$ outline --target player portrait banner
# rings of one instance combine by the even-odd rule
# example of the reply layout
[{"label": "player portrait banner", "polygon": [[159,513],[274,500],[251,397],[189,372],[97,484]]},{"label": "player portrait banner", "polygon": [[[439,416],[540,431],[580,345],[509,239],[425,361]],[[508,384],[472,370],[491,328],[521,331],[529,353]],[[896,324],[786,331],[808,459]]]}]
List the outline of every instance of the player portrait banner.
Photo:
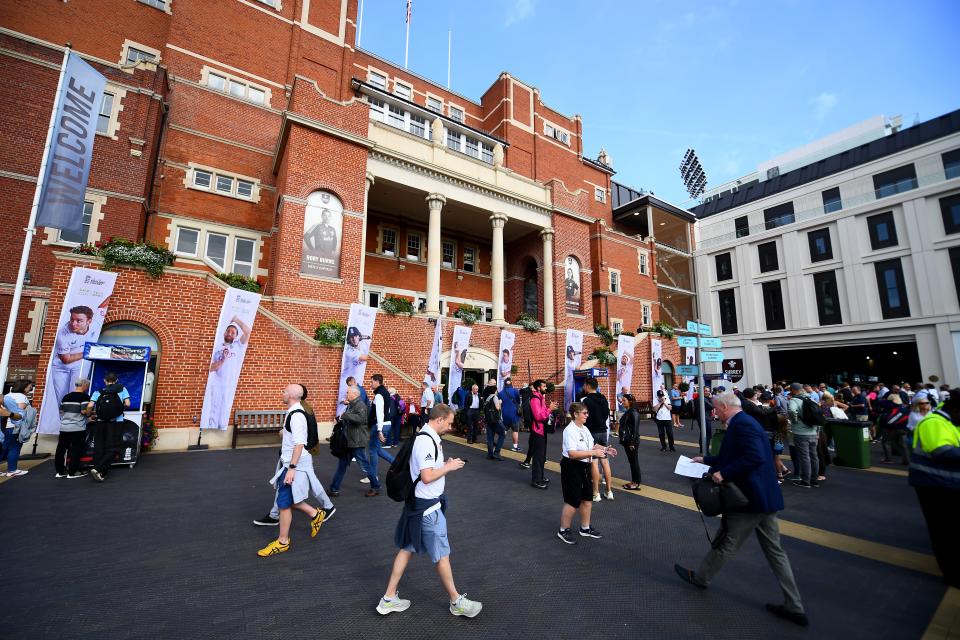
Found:
[{"label": "player portrait banner", "polygon": [[441,370],[440,361],[443,350],[443,341],[442,318],[437,318],[429,362],[423,381],[428,383],[432,388],[440,383],[441,377]]},{"label": "player portrait banner", "polygon": [[260,294],[230,287],[225,293],[214,339],[212,354],[208,363],[208,375],[201,415],[200,428],[225,430],[232,423],[231,412],[238,382],[260,300]]},{"label": "player portrait banner", "polygon": [[332,278],[338,278],[340,273],[340,262],[344,208],[342,202],[333,194],[323,191],[319,191],[309,194],[304,216],[301,269],[301,274]]},{"label": "player portrait banner", "polygon": [[582,360],[582,356],[583,332],[567,328],[566,333],[566,339],[564,363],[565,368],[564,387],[564,411],[568,410],[571,403],[575,401],[575,387],[574,372],[580,367]]},{"label": "player portrait banner", "polygon": [[457,395],[455,395],[462,384],[464,368],[468,353],[469,345],[472,330],[469,326],[457,325],[454,329],[452,340],[452,345],[450,357],[449,377],[447,390],[449,400],[452,405],[456,404]]},{"label": "player portrait banner", "polygon": [[620,334],[618,338],[617,361],[617,382],[616,393],[623,393],[625,388],[629,394],[632,390],[633,367],[635,351],[635,337]]},{"label": "player portrait banner", "polygon": [[90,363],[82,358],[86,342],[97,343],[117,277],[115,273],[79,267],[74,267],[58,321],[56,337],[47,370],[38,426],[38,432],[46,434],[58,434],[60,429],[59,403],[66,394],[72,392],[75,380],[85,377],[90,370]]},{"label": "player portrait banner", "polygon": [[511,377],[511,372],[513,360],[513,354],[515,339],[515,333],[506,330],[502,330],[500,336],[498,359],[497,386],[498,391],[502,390],[505,379]]},{"label": "player portrait banner", "polygon": [[346,379],[353,377],[358,385],[363,385],[376,314],[376,308],[357,303],[351,304],[343,353],[338,391],[338,400],[336,416],[340,416],[346,408],[345,402],[347,387]]},{"label": "player portrait banner", "polygon": [[[692,347],[685,347],[684,352],[684,363],[687,365],[696,365],[696,349]],[[689,402],[693,402],[695,376],[692,377],[688,376],[683,379],[690,385],[685,395],[686,400]]]},{"label": "player portrait banner", "polygon": [[651,349],[651,362],[652,374],[651,379],[652,393],[651,397],[653,402],[656,402],[657,395],[657,391],[661,390],[664,384],[664,379],[662,371],[662,342],[658,339],[650,339]]}]

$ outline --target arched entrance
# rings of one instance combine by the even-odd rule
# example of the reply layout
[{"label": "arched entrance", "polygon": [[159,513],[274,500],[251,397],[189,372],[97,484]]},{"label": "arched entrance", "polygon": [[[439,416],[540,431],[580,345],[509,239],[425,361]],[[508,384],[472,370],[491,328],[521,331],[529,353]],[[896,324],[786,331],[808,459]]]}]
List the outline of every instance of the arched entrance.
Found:
[{"label": "arched entrance", "polygon": [[675,381],[674,378],[674,368],[671,362],[667,360],[663,360],[661,369],[664,380],[664,386],[668,393],[668,395]]},{"label": "arched entrance", "polygon": [[528,259],[524,270],[523,279],[523,312],[535,318],[539,318],[539,290],[537,268],[536,260]]},{"label": "arched entrance", "polygon": [[[470,381],[477,384],[482,390],[487,380],[491,378],[495,379],[498,361],[495,353],[470,345],[464,366],[462,386],[467,386]],[[441,381],[445,386],[444,396],[448,401],[453,390],[449,389],[447,385],[449,377],[450,352],[446,351],[441,358]]]},{"label": "arched entrance", "polygon": [[119,321],[105,325],[100,335],[99,342],[109,344],[150,347],[151,353],[148,371],[143,392],[143,409],[146,416],[153,417],[154,397],[156,386],[156,374],[158,370],[158,364],[161,353],[161,345],[158,337],[148,326],[139,323],[128,321]]}]

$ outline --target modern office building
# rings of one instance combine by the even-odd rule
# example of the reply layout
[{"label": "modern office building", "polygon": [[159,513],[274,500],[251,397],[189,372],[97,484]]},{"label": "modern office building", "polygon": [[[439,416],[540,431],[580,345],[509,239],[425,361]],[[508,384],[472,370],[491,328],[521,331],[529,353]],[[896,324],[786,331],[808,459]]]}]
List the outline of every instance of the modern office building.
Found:
[{"label": "modern office building", "polygon": [[699,302],[717,335],[722,335],[725,359],[721,366],[745,385],[784,379],[815,382],[837,380],[901,382],[960,380],[960,110],[901,129],[899,119],[876,118],[760,165],[757,172],[707,193],[703,203],[691,210],[698,217],[695,257]]}]

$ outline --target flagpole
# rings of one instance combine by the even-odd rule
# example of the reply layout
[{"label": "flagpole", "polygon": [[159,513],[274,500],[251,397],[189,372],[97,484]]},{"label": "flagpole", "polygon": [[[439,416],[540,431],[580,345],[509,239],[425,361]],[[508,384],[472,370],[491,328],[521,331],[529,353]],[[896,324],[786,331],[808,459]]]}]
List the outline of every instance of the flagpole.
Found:
[{"label": "flagpole", "polygon": [[36,232],[35,226],[43,184],[44,184],[49,163],[49,152],[52,144],[51,135],[55,125],[55,119],[58,111],[66,67],[72,46],[68,42],[65,47],[57,87],[36,184],[35,192],[25,233],[24,243],[7,324],[0,361],[0,382],[6,383],[9,366],[13,337],[16,330],[16,324],[33,238]]},{"label": "flagpole", "polygon": [[408,67],[409,39],[410,33],[410,25],[409,12],[408,17],[406,25],[406,36],[405,55],[404,68],[407,69]]},{"label": "flagpole", "polygon": [[452,40],[452,30],[448,30],[448,63],[447,86],[446,84],[447,89],[450,89],[451,81],[451,62]]},{"label": "flagpole", "polygon": [[357,30],[356,47],[360,49],[362,30],[363,14],[364,0],[360,0],[359,6],[359,10]]}]

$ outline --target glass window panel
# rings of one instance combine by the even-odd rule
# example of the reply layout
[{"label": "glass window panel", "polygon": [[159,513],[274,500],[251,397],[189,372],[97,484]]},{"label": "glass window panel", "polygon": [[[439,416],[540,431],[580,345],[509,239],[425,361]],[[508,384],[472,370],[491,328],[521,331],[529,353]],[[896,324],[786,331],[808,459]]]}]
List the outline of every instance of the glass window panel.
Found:
[{"label": "glass window panel", "polygon": [[407,234],[407,258],[411,260],[419,260],[421,251],[421,239],[419,234]]},{"label": "glass window panel", "polygon": [[155,55],[151,53],[132,47],[128,47],[127,51],[126,64],[132,64],[142,60],[151,61],[155,61]]},{"label": "glass window panel", "polygon": [[235,242],[233,272],[252,278],[255,243],[253,240],[242,238],[237,238]]},{"label": "glass window panel", "polygon": [[207,258],[222,269],[225,267],[225,261],[227,241],[227,236],[220,234],[208,232],[207,237],[206,250],[205,254]]},{"label": "glass window panel", "polygon": [[950,179],[960,176],[960,149],[956,149],[949,152],[942,154],[942,158],[945,172],[945,179]]},{"label": "glass window panel", "polygon": [[442,242],[442,260],[443,266],[452,267],[455,257],[455,246],[453,242]]},{"label": "glass window panel", "polygon": [[81,232],[76,232],[71,230],[61,229],[59,235],[60,241],[78,244],[82,244],[87,242],[89,234],[92,217],[93,207],[93,202],[84,202],[82,217]]},{"label": "glass window panel", "polygon": [[396,232],[391,229],[384,229],[382,236],[382,250],[384,254],[391,255],[395,255],[396,251]]},{"label": "glass window panel", "polygon": [[456,107],[450,106],[449,109],[449,114],[450,118],[458,122],[464,122],[464,111]]},{"label": "glass window panel", "polygon": [[244,198],[251,198],[253,189],[253,183],[247,181],[239,180],[237,182],[237,195]]},{"label": "glass window panel", "polygon": [[475,272],[476,268],[476,253],[474,247],[464,247],[464,259],[463,270],[467,272]]},{"label": "glass window panel", "polygon": [[461,151],[461,138],[460,134],[454,131],[447,130],[447,147],[453,150],[457,151]]},{"label": "glass window panel", "polygon": [[384,89],[386,88],[386,76],[382,74],[376,72],[370,71],[368,78],[368,83],[379,88]]},{"label": "glass window panel", "polygon": [[485,143],[481,143],[481,159],[485,162],[492,164],[493,162],[493,146]]},{"label": "glass window panel", "polygon": [[423,117],[413,114],[409,114],[410,124],[410,133],[424,138],[426,130],[426,121]]},{"label": "glass window panel", "polygon": [[233,185],[234,179],[230,177],[226,176],[216,175],[216,191],[224,193],[232,193],[233,189]]},{"label": "glass window panel", "polygon": [[195,170],[193,174],[193,184],[196,186],[209,189],[211,182],[212,174],[208,172],[199,170]]},{"label": "glass window panel", "polygon": [[945,234],[952,234],[960,232],[960,194],[948,197],[939,199]]},{"label": "glass window panel", "polygon": [[388,124],[401,129],[405,128],[404,123],[405,122],[404,117],[405,113],[400,107],[393,105],[388,105]]},{"label": "glass window panel", "polygon": [[115,95],[107,92],[104,92],[98,117],[97,128],[97,132],[104,134],[108,133]]},{"label": "glass window panel", "polygon": [[254,87],[248,87],[248,94],[247,96],[249,101],[261,104],[265,103],[266,95],[265,91]]},{"label": "glass window panel", "polygon": [[822,192],[822,199],[825,213],[830,213],[842,209],[842,202],[840,194],[839,187],[834,187],[836,188],[829,189]]},{"label": "glass window panel", "polygon": [[191,255],[196,255],[198,246],[199,234],[198,230],[183,228],[179,228],[178,233],[176,247],[176,252]]},{"label": "glass window panel", "polygon": [[230,79],[229,84],[229,91],[232,95],[243,98],[245,97],[246,93],[247,86],[244,84]]},{"label": "glass window panel", "polygon": [[222,91],[226,90],[226,78],[217,74],[209,73],[207,83],[209,87]]},{"label": "glass window panel", "polygon": [[465,152],[469,155],[475,157],[479,157],[478,144],[479,144],[477,140],[466,136],[466,147]]},{"label": "glass window panel", "polygon": [[428,109],[439,113],[442,112],[442,101],[436,98],[428,97],[426,105]]},{"label": "glass window panel", "polygon": [[411,87],[395,82],[395,88],[394,93],[398,96],[405,99],[410,99],[411,95]]}]

